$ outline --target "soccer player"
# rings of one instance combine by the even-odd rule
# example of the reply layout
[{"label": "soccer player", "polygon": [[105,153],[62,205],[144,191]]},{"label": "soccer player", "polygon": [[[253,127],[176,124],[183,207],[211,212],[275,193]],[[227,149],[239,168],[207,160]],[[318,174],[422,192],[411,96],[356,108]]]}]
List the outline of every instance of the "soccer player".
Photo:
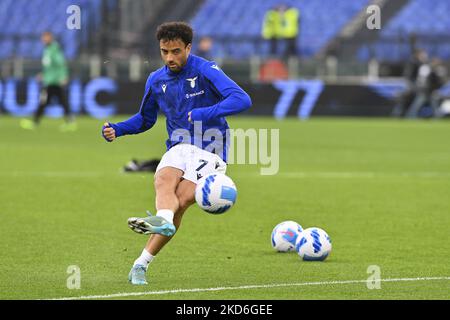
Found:
[{"label": "soccer player", "polygon": [[[156,170],[154,181],[156,196],[156,214],[143,218],[128,218],[128,224],[131,229],[138,233],[151,235],[142,253],[136,260],[129,274],[129,282],[138,285],[147,284],[146,273],[149,264],[179,228],[183,215],[190,205],[195,202],[195,188],[198,179],[211,173],[220,172],[225,173],[226,167],[227,129],[228,125],[224,117],[247,110],[251,105],[251,98],[213,62],[191,54],[193,31],[188,24],[181,22],[169,22],[159,26],[155,35],[159,43],[161,56],[165,66],[150,74],[146,83],[144,96],[138,113],[125,121],[114,124],[107,122],[103,125],[102,132],[105,139],[110,142],[121,136],[142,133],[152,128],[157,119],[158,110],[166,116],[166,124],[169,137],[166,142],[167,150]],[[207,151],[211,140],[202,138],[201,144],[193,142],[199,137],[194,127],[201,122],[201,135],[208,130],[218,130],[223,136],[223,152]],[[188,133],[190,139],[181,139],[177,133],[181,130]]]},{"label": "soccer player", "polygon": [[42,59],[42,64],[43,68],[42,73],[39,77],[43,84],[43,88],[40,97],[40,103],[34,115],[33,120],[23,119],[21,122],[21,126],[25,129],[33,129],[38,125],[46,107],[51,103],[53,98],[56,98],[63,107],[65,116],[66,122],[61,128],[62,131],[72,131],[76,130],[76,124],[73,120],[66,96],[64,91],[68,81],[68,70],[63,52],[51,32],[46,31],[41,35],[41,40],[45,46]]}]

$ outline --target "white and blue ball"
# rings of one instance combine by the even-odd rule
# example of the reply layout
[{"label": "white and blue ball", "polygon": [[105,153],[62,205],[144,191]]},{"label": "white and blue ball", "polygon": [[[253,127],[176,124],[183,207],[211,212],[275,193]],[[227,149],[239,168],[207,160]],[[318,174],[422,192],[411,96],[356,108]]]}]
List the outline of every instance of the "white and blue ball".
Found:
[{"label": "white and blue ball", "polygon": [[235,185],[231,178],[221,173],[213,173],[202,178],[198,181],[195,192],[195,199],[198,205],[205,211],[212,214],[221,214],[229,210],[235,203],[237,195],[237,190]]},{"label": "white and blue ball", "polygon": [[295,246],[295,249],[301,258],[305,261],[324,261],[328,257],[330,253],[332,248],[331,239],[325,231],[317,227],[307,228],[308,229],[303,230],[302,235],[297,238]]},{"label": "white and blue ball", "polygon": [[287,252],[295,250],[295,244],[297,239],[303,230],[301,226],[297,222],[293,221],[285,221],[278,224],[273,230],[271,236],[271,242],[272,246],[276,251],[281,252]]}]

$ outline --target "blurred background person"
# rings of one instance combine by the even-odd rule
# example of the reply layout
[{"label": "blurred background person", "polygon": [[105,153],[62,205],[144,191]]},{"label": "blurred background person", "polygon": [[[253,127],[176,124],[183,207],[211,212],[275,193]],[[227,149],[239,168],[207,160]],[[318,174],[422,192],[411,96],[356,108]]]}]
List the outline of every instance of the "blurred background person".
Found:
[{"label": "blurred background person", "polygon": [[[262,35],[264,39],[270,42],[270,49],[269,51],[271,56],[281,55],[284,59],[291,56],[296,56],[298,52],[297,43],[299,33],[300,17],[300,12],[298,8],[288,6],[284,4],[281,4],[267,11],[264,17],[262,29]],[[280,48],[283,41],[285,45],[284,52],[280,52]]]},{"label": "blurred background person", "polygon": [[300,10],[294,7],[289,7],[285,5],[280,5],[279,10],[281,17],[281,36],[286,44],[286,48],[282,57],[287,58],[298,54],[297,42],[299,34],[300,18]]},{"label": "blurred background person", "polygon": [[428,56],[427,52],[421,49],[416,49],[413,54],[410,60],[406,63],[403,74],[405,80],[406,88],[399,96],[399,101],[394,108],[392,112],[392,116],[397,117],[403,116],[408,108],[413,102],[416,96],[417,91],[416,84],[419,69],[421,65],[426,64],[428,60]]},{"label": "blurred background person", "polygon": [[[419,68],[415,85],[416,95],[406,114],[406,118],[417,118],[421,108],[427,105],[431,106],[433,109],[433,117],[440,117],[439,105],[436,101],[436,95],[438,91],[445,83],[446,73],[446,69],[441,63],[439,59],[434,58],[430,63],[427,62],[422,64]],[[435,97],[435,100],[432,104],[432,97]]]},{"label": "blurred background person", "polygon": [[69,76],[68,69],[64,55],[58,43],[51,32],[47,31],[41,35],[41,40],[45,47],[43,53],[42,60],[42,72],[37,77],[43,86],[41,90],[40,99],[40,103],[33,117],[33,120],[24,119],[20,122],[23,129],[33,129],[38,126],[47,106],[54,102],[54,97],[63,106],[66,123],[60,127],[62,131],[71,131],[76,130],[76,124],[73,119],[67,100],[65,91]]},{"label": "blurred background person", "polygon": [[440,58],[434,58],[432,63],[432,67],[434,71],[434,81],[436,81],[436,89],[431,93],[430,104],[432,108],[434,113],[434,117],[444,117],[445,115],[441,107],[441,103],[446,99],[445,95],[441,94],[440,89],[445,85],[448,80],[448,70],[446,66]]},{"label": "blurred background person", "polygon": [[266,12],[264,18],[262,28],[262,38],[269,42],[269,48],[270,46],[269,52],[271,56],[276,56],[278,53],[278,44],[282,36],[282,14],[279,7],[273,7]]},{"label": "blurred background person", "polygon": [[212,52],[213,42],[212,38],[207,36],[201,38],[198,45],[197,55],[208,60],[213,60]]}]

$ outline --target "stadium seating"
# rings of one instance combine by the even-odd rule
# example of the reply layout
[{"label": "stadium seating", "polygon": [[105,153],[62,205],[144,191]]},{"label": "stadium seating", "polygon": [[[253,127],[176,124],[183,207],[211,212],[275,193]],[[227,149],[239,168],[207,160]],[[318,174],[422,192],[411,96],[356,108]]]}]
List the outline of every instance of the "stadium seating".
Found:
[{"label": "stadium seating", "polygon": [[[264,16],[267,11],[281,2],[277,0],[248,0],[244,1],[224,0],[207,0],[193,19],[192,23],[198,37],[207,36],[217,39],[213,52],[214,56],[226,55],[235,58],[244,58],[254,55],[267,55],[269,50],[268,44],[261,40],[261,28]],[[301,12],[301,28],[298,43],[299,53],[306,58],[315,54],[331,39],[370,1],[366,0],[323,0],[319,1],[303,0],[285,0],[285,4],[299,8]]]},{"label": "stadium seating", "polygon": [[[2,23],[0,26],[0,58],[20,57],[29,58],[39,58],[42,52],[42,45],[39,39],[42,32],[47,30],[53,32],[61,44],[68,59],[75,58],[79,51],[81,45],[85,44],[88,40],[89,34],[96,30],[99,26],[101,22],[101,0],[35,0],[31,1],[25,0],[2,0],[0,3],[0,20]],[[69,15],[65,12],[70,5],[78,5],[81,9],[81,30],[69,30],[66,26],[66,22]]]},{"label": "stadium seating", "polygon": [[[246,58],[256,55],[266,57],[269,53],[269,44],[261,39],[261,27],[265,13],[271,8],[281,3],[300,8],[301,14],[301,28],[298,40],[299,54],[303,57],[312,57],[326,46],[352,18],[369,4],[371,0],[322,0],[318,1],[304,0],[248,0],[244,1],[226,0],[206,0],[191,22],[198,38],[209,35],[216,40],[211,54],[215,57],[226,57],[238,59]],[[39,38],[41,33],[46,30],[52,31],[60,42],[68,59],[74,59],[100,26],[102,21],[102,0],[0,0],[0,7],[0,50],[0,59],[18,57],[38,59],[43,51]],[[450,0],[411,0],[380,30],[380,37],[375,43],[363,45],[357,52],[357,56],[360,61],[366,61],[374,56],[383,61],[402,61],[411,55],[407,39],[412,32],[418,35],[418,45],[424,48],[433,56],[450,59],[450,37],[447,32],[450,28]],[[72,4],[79,5],[81,8],[82,30],[70,30],[66,29],[67,7]],[[114,8],[119,0],[107,0],[108,9]]]},{"label": "stadium seating", "polygon": [[[367,60],[373,55],[380,60],[387,61],[400,61],[410,57],[410,49],[408,45],[408,38],[410,34],[416,34],[418,41],[418,46],[425,49],[433,56],[437,56],[446,59],[450,59],[450,38],[447,33],[450,29],[450,1],[446,0],[411,0],[381,29],[380,39],[374,45],[364,46],[358,51],[358,58],[363,61]],[[436,41],[436,39],[442,40],[444,36],[445,41]]]}]

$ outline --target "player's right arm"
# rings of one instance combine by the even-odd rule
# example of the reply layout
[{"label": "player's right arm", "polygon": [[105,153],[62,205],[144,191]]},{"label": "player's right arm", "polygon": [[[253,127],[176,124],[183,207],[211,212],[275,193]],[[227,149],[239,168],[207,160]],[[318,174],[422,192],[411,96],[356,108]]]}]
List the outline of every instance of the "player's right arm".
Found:
[{"label": "player's right arm", "polygon": [[102,136],[110,143],[118,137],[131,134],[138,134],[149,130],[156,122],[159,108],[151,92],[151,87],[153,78],[151,74],[148,78],[146,84],[144,97],[141,104],[140,111],[129,119],[115,124],[107,122],[102,126]]},{"label": "player's right arm", "polygon": [[116,139],[115,130],[111,127],[109,122],[105,122],[102,128],[102,135],[106,141],[111,142]]}]

